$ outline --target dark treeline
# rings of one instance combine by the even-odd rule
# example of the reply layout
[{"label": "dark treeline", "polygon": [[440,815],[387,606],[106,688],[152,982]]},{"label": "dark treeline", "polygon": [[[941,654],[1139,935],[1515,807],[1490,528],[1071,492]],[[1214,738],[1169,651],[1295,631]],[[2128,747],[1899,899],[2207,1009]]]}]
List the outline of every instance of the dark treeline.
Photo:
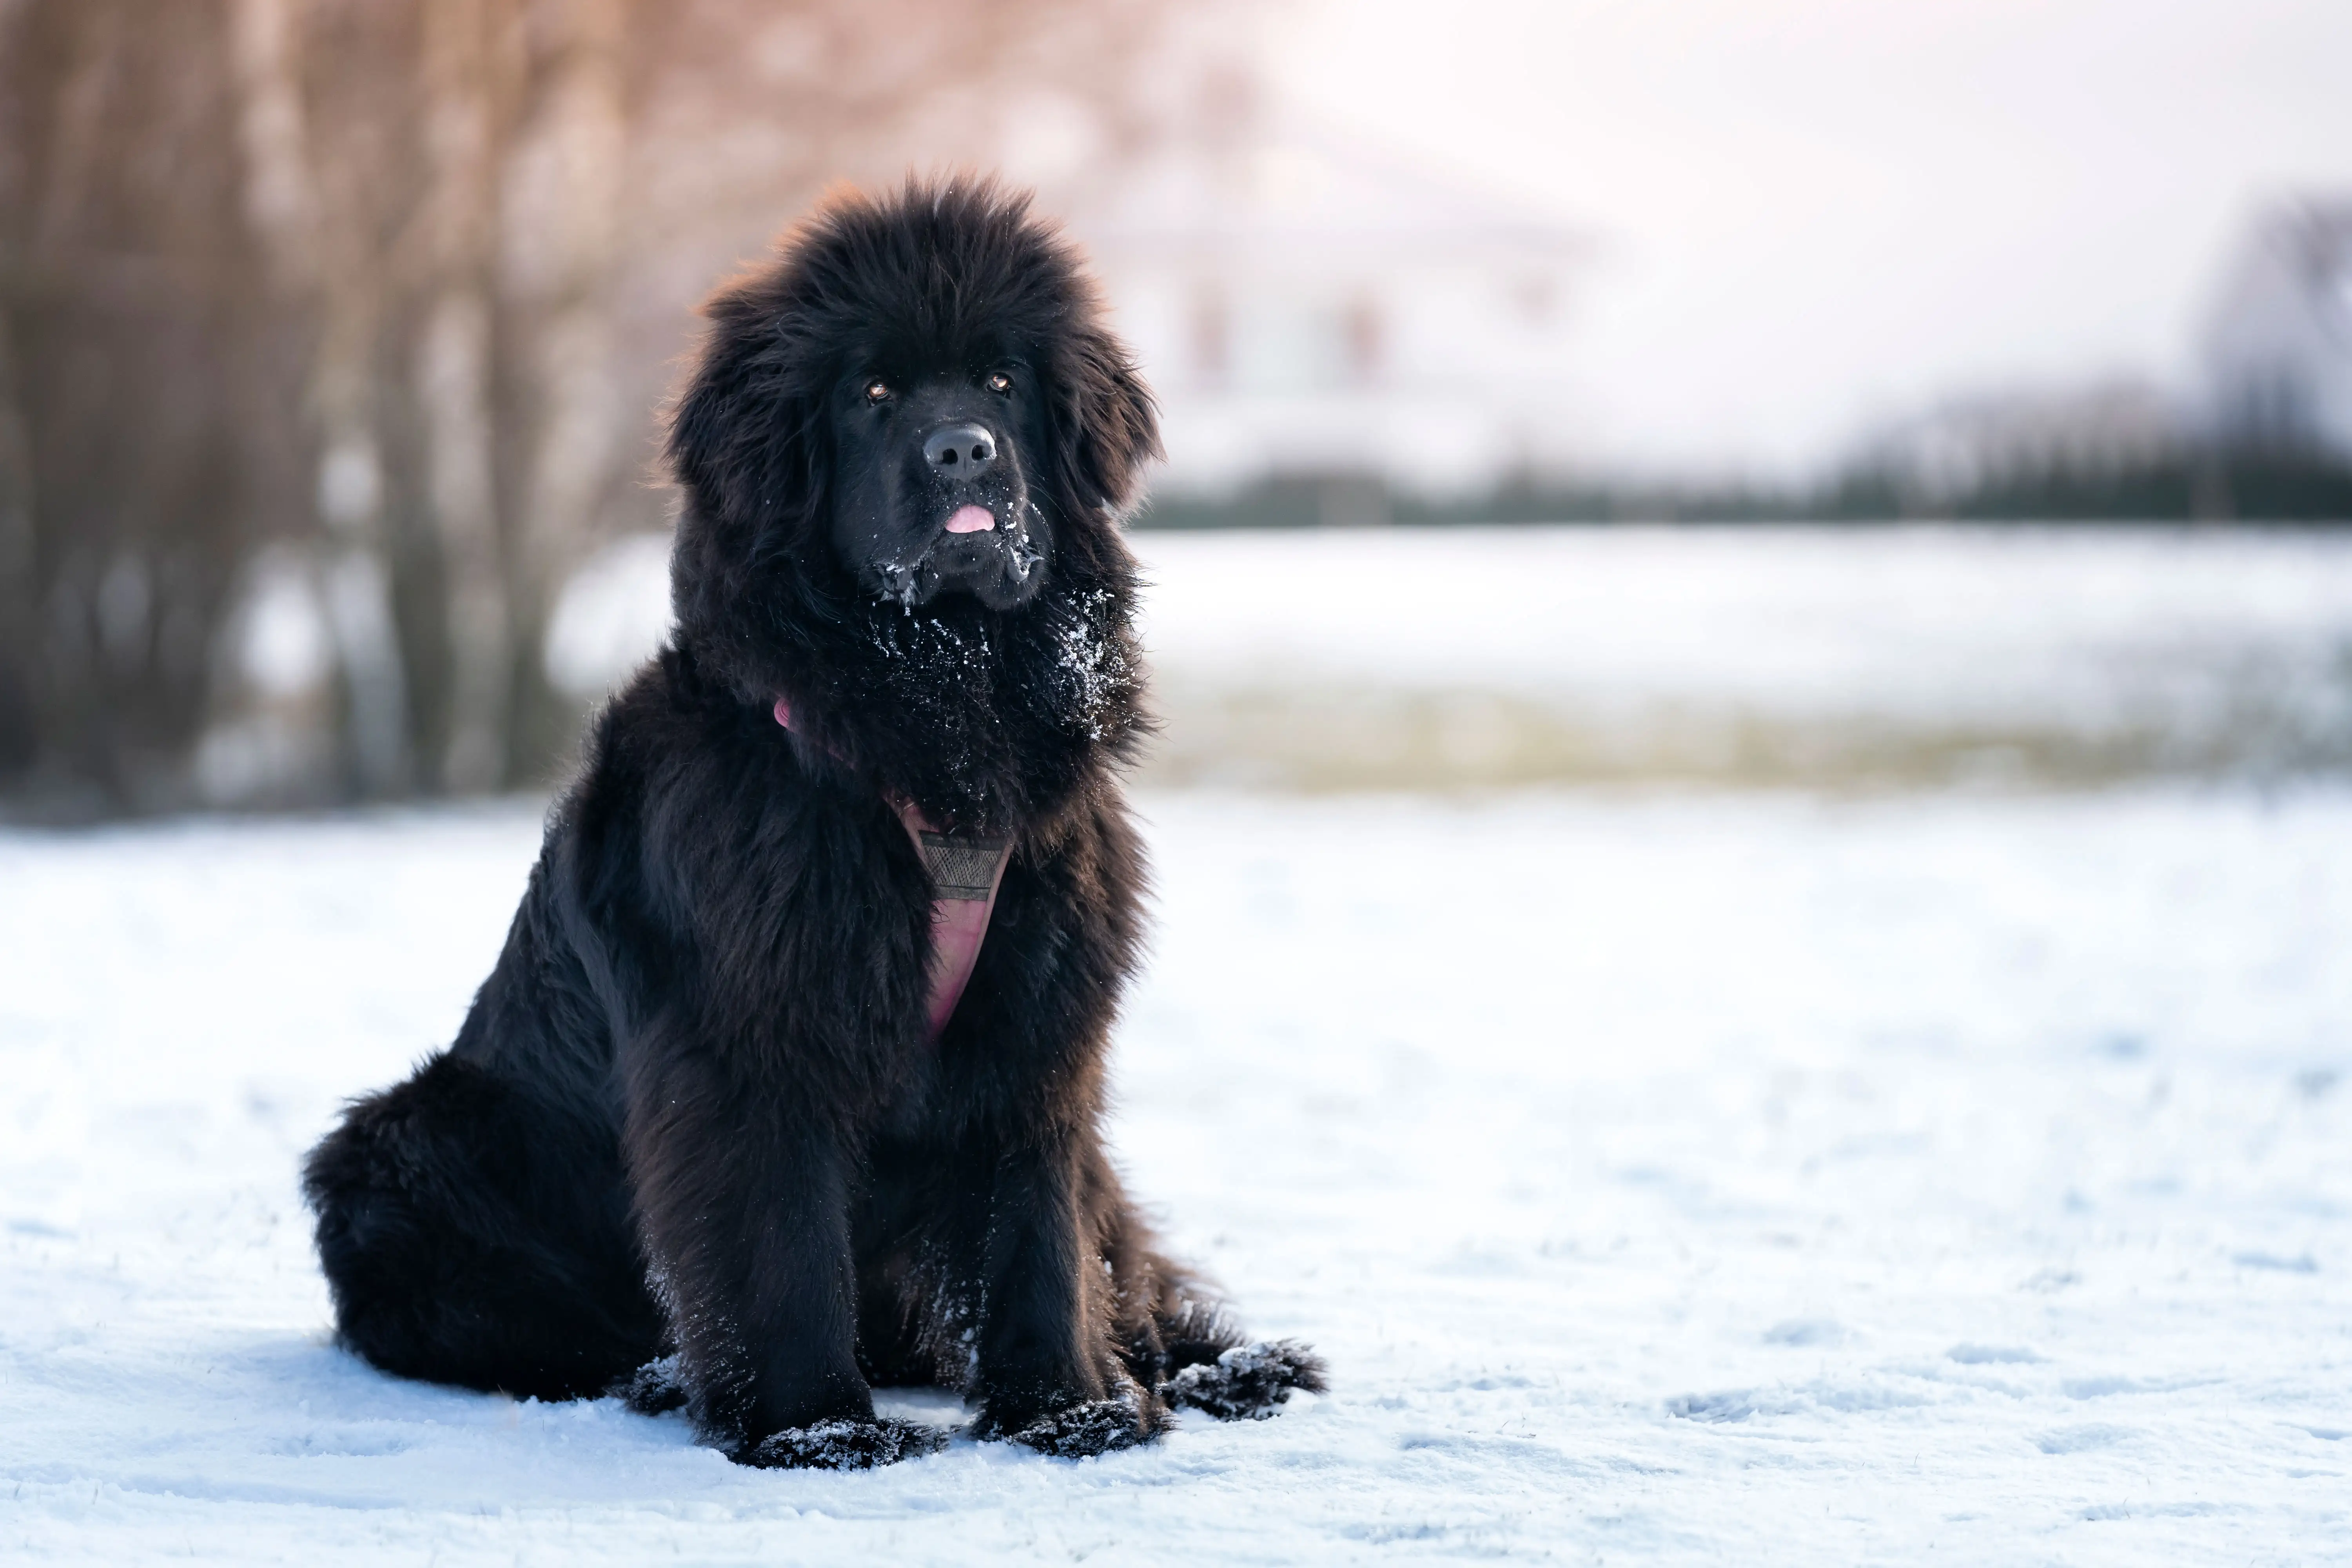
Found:
[{"label": "dark treeline", "polygon": [[[78,817],[222,800],[320,802],[496,788],[541,778],[576,719],[544,675],[540,649],[557,589],[585,552],[617,533],[661,526],[667,498],[649,479],[659,403],[698,297],[833,179],[887,180],[911,165],[987,163],[1008,114],[1042,94],[1093,113],[1107,156],[1148,132],[1149,92],[1129,91],[1179,8],[1164,0],[0,0],[0,810]],[[312,606],[326,676],[304,689],[257,688],[240,653],[268,584]]]},{"label": "dark treeline", "polygon": [[1964,487],[1928,489],[1886,468],[1857,464],[1822,482],[1787,487],[1517,482],[1484,493],[1432,500],[1360,476],[1308,475],[1270,479],[1227,498],[1164,497],[1154,500],[1139,525],[1152,528],[1312,527],[1394,524],[1689,522],[1706,523],[1952,521],[2081,523],[2179,522],[2352,526],[2352,463],[2316,452],[2247,451],[2180,454],[2116,466],[2025,468],[1990,473]]}]

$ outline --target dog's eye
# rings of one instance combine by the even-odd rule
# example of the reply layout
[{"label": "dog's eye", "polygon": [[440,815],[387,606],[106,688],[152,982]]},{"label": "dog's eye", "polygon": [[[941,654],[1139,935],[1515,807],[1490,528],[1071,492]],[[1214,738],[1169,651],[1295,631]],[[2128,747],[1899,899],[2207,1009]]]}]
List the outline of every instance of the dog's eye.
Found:
[{"label": "dog's eye", "polygon": [[1010,376],[999,371],[988,376],[986,383],[988,389],[998,394],[1006,394],[1010,392],[1013,384]]},{"label": "dog's eye", "polygon": [[886,383],[879,379],[868,381],[865,388],[865,395],[869,404],[878,404],[887,400],[891,395],[891,390]]}]

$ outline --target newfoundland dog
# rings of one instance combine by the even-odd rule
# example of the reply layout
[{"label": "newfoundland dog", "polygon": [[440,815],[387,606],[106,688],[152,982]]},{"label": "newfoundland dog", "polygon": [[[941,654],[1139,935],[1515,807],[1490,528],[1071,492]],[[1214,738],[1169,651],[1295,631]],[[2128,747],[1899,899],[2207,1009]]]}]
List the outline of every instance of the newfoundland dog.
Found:
[{"label": "newfoundland dog", "polygon": [[1321,1363],[1296,1343],[1245,1344],[1197,1278],[1160,1255],[1106,1155],[1101,1131],[1107,1039],[1142,940],[1143,858],[1117,778],[1143,732],[1133,563],[1118,527],[1158,440],[1152,404],[1070,250],[1014,196],[989,184],[909,184],[893,197],[832,200],[793,234],[772,264],[724,288],[667,439],[682,503],[672,561],[675,637],[597,718],[497,963],[453,1044],[399,1085],[357,1101],[308,1159],[304,1184],[343,1342],[389,1373],[548,1399],[623,1393],[640,1409],[687,1408],[705,1439],[747,1465],[868,1467],[938,1448],[938,1428],[877,1416],[873,1385],[940,1384],[978,1404],[975,1435],[1076,1457],[1150,1441],[1184,1405],[1226,1418],[1269,1415],[1293,1388],[1320,1389]]}]

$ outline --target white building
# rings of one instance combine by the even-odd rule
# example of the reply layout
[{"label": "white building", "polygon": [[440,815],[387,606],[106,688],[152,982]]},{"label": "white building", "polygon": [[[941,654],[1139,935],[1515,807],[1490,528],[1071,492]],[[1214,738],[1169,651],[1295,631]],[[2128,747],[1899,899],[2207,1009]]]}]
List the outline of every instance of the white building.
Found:
[{"label": "white building", "polygon": [[1556,472],[1579,458],[1577,405],[1567,377],[1572,306],[1592,247],[1568,226],[1399,164],[1330,133],[1295,130],[1234,138],[1182,138],[1146,155],[1070,215],[1070,228],[1090,249],[1123,331],[1140,356],[1162,407],[1170,465],[1156,491],[1213,499],[1270,477],[1349,475],[1435,497],[1480,490],[1517,474]]},{"label": "white building", "polygon": [[2318,447],[2352,458],[2352,197],[2281,205],[2255,223],[2229,269],[2206,329],[2202,346],[2209,414],[2218,436],[2232,445],[2269,447]]}]

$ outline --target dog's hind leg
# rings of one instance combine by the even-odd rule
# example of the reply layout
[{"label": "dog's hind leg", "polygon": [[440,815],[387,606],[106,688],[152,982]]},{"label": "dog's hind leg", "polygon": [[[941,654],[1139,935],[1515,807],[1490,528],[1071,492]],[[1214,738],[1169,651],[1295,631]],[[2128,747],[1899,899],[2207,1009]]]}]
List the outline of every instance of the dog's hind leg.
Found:
[{"label": "dog's hind leg", "polygon": [[1325,1364],[1307,1346],[1293,1341],[1249,1342],[1231,1319],[1216,1294],[1189,1269],[1164,1258],[1143,1224],[1119,1198],[1106,1206],[1104,1258],[1111,1268],[1118,1309],[1118,1334],[1122,1358],[1136,1379],[1155,1390],[1166,1405],[1198,1408],[1222,1420],[1270,1417],[1298,1389],[1320,1394],[1328,1388]]},{"label": "dog's hind leg", "polygon": [[482,1068],[444,1054],[430,1059],[411,1079],[356,1102],[306,1161],[303,1190],[317,1216],[316,1239],[344,1343],[378,1367],[401,1375],[551,1399],[600,1394],[656,1353],[661,1325],[628,1225],[626,1201],[610,1134],[565,1117]]}]

